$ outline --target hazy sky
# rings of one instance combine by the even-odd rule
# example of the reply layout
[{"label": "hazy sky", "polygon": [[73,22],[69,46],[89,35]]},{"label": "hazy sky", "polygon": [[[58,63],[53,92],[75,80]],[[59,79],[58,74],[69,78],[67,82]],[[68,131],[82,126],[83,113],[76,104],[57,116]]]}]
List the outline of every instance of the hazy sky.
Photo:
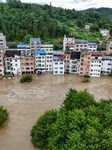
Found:
[{"label": "hazy sky", "polygon": [[53,6],[66,8],[73,9],[73,8],[77,10],[81,10],[93,7],[99,8],[100,7],[108,7],[112,8],[112,0],[20,0],[23,2],[40,3],[38,4],[50,4],[50,2],[51,2]]}]

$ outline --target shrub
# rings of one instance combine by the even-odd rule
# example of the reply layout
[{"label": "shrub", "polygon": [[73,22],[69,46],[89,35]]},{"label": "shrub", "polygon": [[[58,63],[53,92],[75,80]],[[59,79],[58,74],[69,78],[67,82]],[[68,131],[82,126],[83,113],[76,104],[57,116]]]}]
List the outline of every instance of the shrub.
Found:
[{"label": "shrub", "polygon": [[84,78],[82,81],[82,83],[85,83],[90,82],[89,78]]},{"label": "shrub", "polygon": [[6,109],[2,106],[0,106],[0,127],[7,119],[9,114],[8,113]]},{"label": "shrub", "polygon": [[28,74],[26,74],[22,76],[20,80],[20,83],[28,82],[28,83],[32,81],[33,80],[32,75]]},{"label": "shrub", "polygon": [[52,110],[46,113],[38,119],[38,120],[33,127],[31,131],[32,141],[32,142],[36,148],[37,147],[41,149],[52,150],[105,150],[111,150],[112,148],[112,100],[102,100],[101,102],[97,102],[95,101],[93,96],[86,91],[79,91],[71,89],[70,89],[65,99],[62,107],[57,112]]}]

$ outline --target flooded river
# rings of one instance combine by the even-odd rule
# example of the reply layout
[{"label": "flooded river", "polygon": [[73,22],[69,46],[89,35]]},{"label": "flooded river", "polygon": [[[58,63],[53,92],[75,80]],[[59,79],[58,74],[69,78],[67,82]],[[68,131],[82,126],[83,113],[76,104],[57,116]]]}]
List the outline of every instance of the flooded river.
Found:
[{"label": "flooded river", "polygon": [[47,74],[41,77],[34,77],[34,79],[32,83],[26,84],[28,83],[22,84],[19,83],[19,78],[12,79],[8,80],[0,80],[0,105],[1,105],[5,106],[8,110],[10,114],[9,120],[5,123],[4,127],[0,128],[0,150],[36,150],[33,146],[30,141],[30,130],[38,117],[43,114],[46,110],[54,108],[58,108],[60,107],[69,88],[75,88],[79,90],[87,89],[88,91],[94,95],[97,100],[99,100],[102,98],[106,99],[111,98],[112,98],[112,77],[90,78],[91,82],[87,83],[81,83],[82,79],[83,78],[76,75],[55,76],[51,74]]}]

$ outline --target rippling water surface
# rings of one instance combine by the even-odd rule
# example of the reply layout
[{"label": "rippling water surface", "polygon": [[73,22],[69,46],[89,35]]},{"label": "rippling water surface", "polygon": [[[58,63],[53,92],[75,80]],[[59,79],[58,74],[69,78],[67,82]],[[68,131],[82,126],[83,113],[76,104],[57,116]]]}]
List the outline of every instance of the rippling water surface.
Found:
[{"label": "rippling water surface", "polygon": [[85,83],[81,82],[83,78],[79,76],[75,75],[55,76],[51,74],[47,74],[40,77],[34,77],[34,79],[32,83],[28,83],[22,84],[19,83],[19,78],[17,77],[14,79],[0,80],[0,105],[1,105],[5,106],[8,110],[10,114],[9,120],[7,122],[4,126],[5,127],[0,128],[0,150],[36,150],[33,146],[30,141],[30,131],[34,123],[39,116],[43,114],[46,110],[54,108],[59,108],[63,102],[65,95],[67,92],[69,88],[75,88],[79,90],[87,89],[90,93],[94,95],[97,101],[103,98],[104,99],[112,98],[112,77],[90,78],[91,82]]}]

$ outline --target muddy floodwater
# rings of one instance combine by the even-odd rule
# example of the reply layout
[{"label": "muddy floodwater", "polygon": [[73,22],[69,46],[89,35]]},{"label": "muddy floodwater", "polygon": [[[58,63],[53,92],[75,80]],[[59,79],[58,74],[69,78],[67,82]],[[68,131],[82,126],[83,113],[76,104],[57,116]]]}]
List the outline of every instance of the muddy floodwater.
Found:
[{"label": "muddy floodwater", "polygon": [[10,79],[0,80],[0,105],[1,105],[5,106],[10,114],[9,120],[5,123],[3,127],[0,128],[0,150],[36,150],[33,146],[30,141],[30,131],[34,123],[39,116],[43,114],[46,110],[54,108],[59,108],[63,102],[65,95],[67,92],[69,88],[75,88],[79,90],[87,89],[90,93],[94,95],[97,101],[103,98],[104,99],[112,98],[112,77],[90,78],[90,82],[86,83],[81,82],[83,78],[79,76],[75,75],[71,75],[57,76],[51,74],[47,74],[40,77],[34,77],[34,79],[32,83],[28,83],[22,84],[19,83],[19,76],[14,79]]}]

